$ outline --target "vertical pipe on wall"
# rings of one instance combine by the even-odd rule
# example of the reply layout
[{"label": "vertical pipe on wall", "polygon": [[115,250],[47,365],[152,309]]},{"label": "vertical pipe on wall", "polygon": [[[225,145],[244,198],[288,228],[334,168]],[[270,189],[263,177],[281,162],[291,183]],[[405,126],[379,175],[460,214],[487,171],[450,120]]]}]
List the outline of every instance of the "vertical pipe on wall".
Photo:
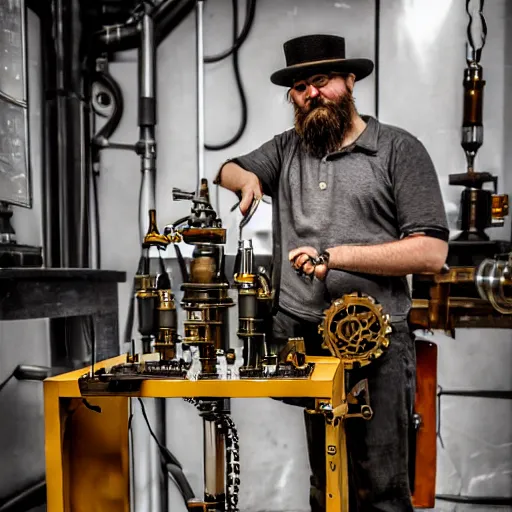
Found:
[{"label": "vertical pipe on wall", "polygon": [[139,120],[140,138],[136,148],[141,160],[141,190],[139,210],[139,224],[141,241],[147,231],[149,223],[149,211],[156,208],[155,190],[156,184],[156,148],[155,133],[156,117],[155,94],[155,53],[154,22],[150,14],[146,12],[141,20],[142,28],[141,32],[142,38],[141,45],[139,49]]},{"label": "vertical pipe on wall", "polygon": [[81,46],[82,32],[81,9],[79,0],[53,0],[45,4],[41,2],[39,12],[44,20],[42,24],[44,45],[43,74],[45,94],[44,128],[45,145],[45,264],[50,267],[89,267],[89,223],[88,192],[89,160],[87,156],[87,140],[90,129],[90,118],[87,110],[82,71],[82,57]]},{"label": "vertical pipe on wall", "polygon": [[35,5],[31,2],[30,7],[38,8],[37,13],[41,20],[42,81],[43,93],[42,121],[43,127],[42,131],[43,137],[43,178],[42,182],[43,202],[43,239],[44,261],[47,267],[59,267],[57,252],[60,246],[58,227],[58,203],[56,199],[57,184],[56,167],[56,156],[53,133],[51,129],[56,127],[56,86],[55,81],[56,73],[55,69],[56,63],[55,47],[52,26],[52,15],[49,2],[39,2]]},{"label": "vertical pipe on wall", "polygon": [[[156,118],[156,95],[155,62],[156,58],[155,27],[154,20],[146,4],[146,12],[142,15],[141,26],[141,43],[139,49],[138,67],[139,89],[138,121],[140,133],[136,149],[141,161],[141,179],[139,205],[139,226],[141,242],[148,229],[149,223],[149,211],[156,209],[156,162],[157,148],[155,136]],[[148,479],[148,488],[142,489],[133,497],[136,504],[136,512],[166,512],[168,507],[167,478],[167,473],[161,470],[159,449],[150,439],[149,451],[135,453],[135,464],[145,466],[147,473],[144,477]],[[149,420],[156,436],[161,444],[165,445],[165,399],[154,399],[150,402],[145,401]],[[134,435],[134,442],[137,446],[139,439],[148,440],[147,431],[142,431],[139,436]],[[135,478],[140,475],[139,468],[135,468]]]},{"label": "vertical pipe on wall", "polygon": [[69,22],[65,17],[70,11],[63,6],[63,0],[53,0],[52,5],[54,20],[54,33],[56,65],[55,70],[56,75],[55,80],[56,87],[55,91],[56,125],[56,131],[52,133],[53,137],[57,134],[55,148],[57,159],[57,165],[55,169],[57,176],[57,203],[59,235],[59,246],[58,259],[54,263],[59,267],[70,267],[69,242],[68,238],[70,221],[68,197],[68,184],[69,180],[67,159],[68,153],[69,133],[67,123],[69,115],[67,109],[68,103],[65,95],[69,86],[66,73],[66,51],[70,41],[65,39],[70,29]]},{"label": "vertical pipe on wall", "polygon": [[[49,0],[37,2],[37,11],[41,18],[42,33],[44,106],[43,116],[44,158],[44,178],[43,191],[45,266],[55,268],[87,268],[89,264],[89,234],[88,181],[90,172],[87,139],[90,129],[90,118],[87,105],[82,68],[83,57],[81,44],[83,31],[80,0]],[[82,318],[50,319],[50,340],[53,365],[62,366],[67,365],[82,366],[89,361],[89,350]]]},{"label": "vertical pipe on wall", "polygon": [[196,193],[198,197],[201,185],[201,180],[205,177],[204,158],[204,129],[205,124],[204,117],[204,47],[203,36],[204,32],[203,25],[203,10],[204,4],[203,0],[198,0],[196,4],[196,53],[197,75],[197,172]]}]

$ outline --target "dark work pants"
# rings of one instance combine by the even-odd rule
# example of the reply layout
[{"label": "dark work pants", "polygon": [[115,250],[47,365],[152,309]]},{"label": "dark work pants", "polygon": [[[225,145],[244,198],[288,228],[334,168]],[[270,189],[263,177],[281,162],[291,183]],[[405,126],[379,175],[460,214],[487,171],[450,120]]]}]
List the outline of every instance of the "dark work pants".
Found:
[{"label": "dark work pants", "polygon": [[[351,511],[374,511],[393,512],[412,511],[408,471],[408,432],[415,388],[415,356],[414,343],[405,321],[393,325],[389,347],[381,357],[365,367],[347,372],[348,390],[363,379],[368,379],[370,404],[374,413],[372,419],[368,421],[358,418],[347,419],[345,423],[349,464],[350,491],[349,498]],[[325,420],[322,414],[305,414],[306,428],[311,476],[310,504],[312,512],[325,511],[325,487],[326,483],[325,460]],[[283,311],[279,311],[274,318],[273,332],[276,339],[301,336],[305,338],[307,354],[312,355],[331,355],[321,348],[321,339],[316,324],[302,320]],[[305,402],[283,399],[287,403],[305,406]]]}]

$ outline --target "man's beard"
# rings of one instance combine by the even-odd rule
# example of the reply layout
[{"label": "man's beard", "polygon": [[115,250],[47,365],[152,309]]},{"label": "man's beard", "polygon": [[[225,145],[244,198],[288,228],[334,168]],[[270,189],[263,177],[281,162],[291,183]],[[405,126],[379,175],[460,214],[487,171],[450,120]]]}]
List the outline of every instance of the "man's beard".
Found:
[{"label": "man's beard", "polygon": [[329,100],[318,96],[309,100],[307,106],[301,107],[294,104],[295,112],[295,129],[302,140],[307,151],[314,156],[320,158],[331,152],[339,150],[345,135],[352,129],[352,117],[356,111],[351,92],[347,91],[336,101]]}]

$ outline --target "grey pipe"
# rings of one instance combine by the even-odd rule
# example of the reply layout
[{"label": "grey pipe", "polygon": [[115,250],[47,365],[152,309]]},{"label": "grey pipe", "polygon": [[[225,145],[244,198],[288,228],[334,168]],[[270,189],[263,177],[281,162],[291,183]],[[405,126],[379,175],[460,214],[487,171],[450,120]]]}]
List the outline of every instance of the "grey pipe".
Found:
[{"label": "grey pipe", "polygon": [[204,72],[204,47],[203,34],[204,30],[203,25],[203,10],[204,4],[203,0],[198,0],[196,4],[196,47],[197,81],[197,173],[196,192],[198,197],[201,184],[201,180],[205,178],[204,145]]},{"label": "grey pipe", "polygon": [[155,66],[155,57],[154,22],[150,14],[145,14],[142,19],[142,43],[140,48],[142,61],[140,79],[140,96],[146,98],[155,98],[155,76],[154,72]]},{"label": "grey pipe", "polygon": [[141,46],[139,50],[139,105],[138,120],[140,131],[140,138],[135,148],[141,159],[141,191],[139,201],[139,225],[141,240],[147,231],[149,220],[149,210],[156,208],[156,151],[155,128],[156,124],[155,63],[156,50],[154,28],[154,22],[149,13],[145,13],[141,22]]}]

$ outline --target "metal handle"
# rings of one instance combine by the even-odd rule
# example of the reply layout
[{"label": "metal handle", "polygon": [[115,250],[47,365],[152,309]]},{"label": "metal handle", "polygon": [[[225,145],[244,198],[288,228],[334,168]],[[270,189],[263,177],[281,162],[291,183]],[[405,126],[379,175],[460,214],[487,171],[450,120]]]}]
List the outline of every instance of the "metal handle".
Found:
[{"label": "metal handle", "polygon": [[194,192],[187,192],[177,188],[173,188],[172,193],[173,200],[177,201],[180,200],[192,200],[196,197]]},{"label": "metal handle", "polygon": [[256,198],[258,199],[253,199],[253,200],[250,207],[248,212],[247,213],[241,221],[239,225],[239,239],[242,239],[242,233],[243,229],[249,222],[253,216],[257,209],[261,201],[261,198]]}]

